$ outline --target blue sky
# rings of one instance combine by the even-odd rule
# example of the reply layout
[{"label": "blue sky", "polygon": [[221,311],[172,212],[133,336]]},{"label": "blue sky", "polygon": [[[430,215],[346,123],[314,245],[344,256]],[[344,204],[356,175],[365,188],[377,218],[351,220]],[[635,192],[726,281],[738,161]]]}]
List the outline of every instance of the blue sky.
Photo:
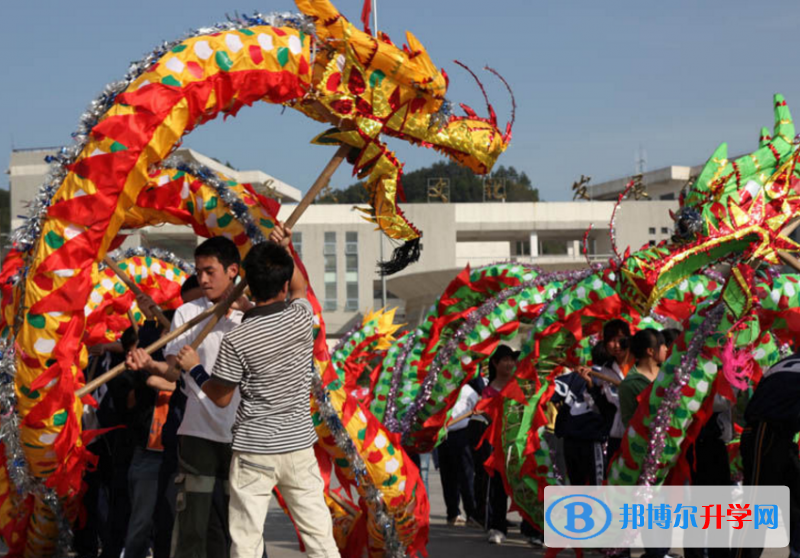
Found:
[{"label": "blue sky", "polygon": [[[518,108],[513,144],[498,162],[527,172],[546,200],[569,199],[571,182],[584,173],[596,182],[632,174],[639,144],[647,151],[649,170],[672,164],[701,164],[719,143],[727,140],[732,155],[755,148],[761,125],[772,126],[772,93],[784,93],[790,107],[800,112],[800,74],[794,54],[800,22],[800,2],[786,0],[769,2],[671,0],[667,1],[529,0],[379,0],[379,26],[400,44],[409,28],[428,49],[434,61],[452,76],[448,97],[486,114],[478,89],[466,73],[451,62],[456,58],[477,69],[489,64],[501,72],[515,89]],[[182,35],[185,31],[225,19],[226,12],[296,11],[290,0],[233,3],[208,0],[67,1],[3,0],[0,10],[6,27],[0,38],[5,55],[0,92],[0,162],[5,170],[12,144],[18,148],[67,144],[83,109],[105,84],[125,74],[128,62],[138,59],[158,42]],[[187,137],[184,144],[242,169],[260,168],[305,191],[330,157],[329,149],[307,143],[322,128],[298,113],[263,103],[242,110],[236,118],[207,124]],[[390,142],[409,171],[439,159],[433,152]],[[484,79],[501,123],[509,117],[510,103],[503,87],[489,75]],[[358,20],[362,0],[338,0],[335,5],[352,20]],[[333,186],[345,186],[353,181],[343,169],[335,177]]]}]

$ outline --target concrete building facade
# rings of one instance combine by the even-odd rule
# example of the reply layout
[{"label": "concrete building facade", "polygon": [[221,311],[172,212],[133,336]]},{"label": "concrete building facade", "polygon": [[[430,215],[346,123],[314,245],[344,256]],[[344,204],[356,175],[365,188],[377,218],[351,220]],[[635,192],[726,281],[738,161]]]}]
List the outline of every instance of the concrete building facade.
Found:
[{"label": "concrete building facade", "polygon": [[[593,225],[587,241],[590,261],[604,261],[612,256],[609,225],[615,202],[583,202],[420,204],[404,204],[406,217],[424,232],[421,259],[401,272],[387,278],[388,306],[399,306],[398,318],[409,324],[416,324],[453,278],[468,264],[472,267],[508,260],[531,263],[547,270],[579,269],[587,265],[582,246],[584,233]],[[314,290],[326,311],[326,324],[332,337],[347,331],[363,312],[382,305],[380,277],[376,269],[384,243],[384,259],[390,258],[393,245],[374,230],[374,225],[364,220],[361,213],[348,205],[317,205],[310,206],[295,228],[295,245],[300,250]],[[633,251],[646,244],[669,238],[673,230],[668,211],[677,209],[676,201],[626,202],[618,208],[616,223],[617,248],[622,253],[629,245]],[[279,216],[282,220],[290,215],[295,205],[283,205]]]},{"label": "concrete building facade", "polygon": [[[455,275],[468,264],[473,267],[509,260],[532,263],[546,270],[577,269],[587,265],[582,245],[585,232],[592,226],[587,238],[588,258],[593,261],[604,261],[611,257],[610,224],[617,196],[629,179],[620,179],[589,187],[594,201],[519,203],[455,203],[406,204],[402,207],[410,220],[424,232],[421,260],[386,280],[387,306],[398,306],[398,320],[414,326]],[[349,329],[369,309],[382,307],[382,284],[376,265],[382,259],[389,259],[396,244],[375,231],[375,225],[363,219],[362,213],[347,205],[314,204],[305,213],[295,229],[295,244],[308,270],[312,286],[324,307],[329,335],[334,339]],[[615,222],[617,247],[620,252],[670,238],[673,224],[668,211],[677,209],[677,194],[694,170],[689,167],[670,167],[645,174],[644,182],[653,199],[649,201],[625,201],[619,206]],[[25,202],[33,198],[49,170],[44,158],[52,149],[13,150],[10,167],[12,228],[18,226],[26,213]],[[261,171],[238,171],[188,148],[175,153],[187,160],[199,162],[238,181],[246,182],[283,203],[279,218],[286,219],[301,197],[300,191]],[[160,247],[190,261],[198,240],[190,228],[166,225],[131,232],[125,246]]]}]

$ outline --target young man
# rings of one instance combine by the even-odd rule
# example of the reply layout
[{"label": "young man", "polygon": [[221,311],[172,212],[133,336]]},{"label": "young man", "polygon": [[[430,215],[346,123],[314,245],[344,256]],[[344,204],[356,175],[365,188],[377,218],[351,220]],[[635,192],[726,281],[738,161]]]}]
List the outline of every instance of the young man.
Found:
[{"label": "young man", "polygon": [[[594,401],[603,416],[609,425],[608,440],[606,451],[606,466],[621,445],[621,441],[625,431],[620,412],[619,395],[617,389],[611,383],[594,379],[585,367],[581,367],[577,370],[588,384]],[[621,319],[614,319],[605,323],[603,329],[603,346],[610,359],[600,371],[604,376],[617,378],[622,381],[635,363],[630,351],[630,342],[631,336],[629,324]]]},{"label": "young man", "polygon": [[[211,377],[207,377],[204,364],[190,347],[185,347],[178,355],[179,364],[201,382],[204,378],[203,390],[210,400],[224,409],[237,409],[231,465],[230,533],[232,540],[231,557],[261,557],[263,550],[263,530],[272,490],[277,487],[283,496],[300,532],[310,557],[331,558],[340,556],[332,532],[332,520],[324,499],[324,487],[313,448],[317,438],[309,411],[310,388],[313,370],[313,311],[306,297],[306,282],[286,248],[274,241],[289,241],[290,231],[278,225],[268,241],[252,247],[244,262],[245,273],[256,306],[246,313],[240,326],[225,336]],[[233,399],[237,389],[241,389],[242,396],[240,404]]]},{"label": "young man", "polygon": [[[172,381],[182,378],[183,389],[187,399],[184,417],[178,430],[179,440],[179,462],[178,489],[173,554],[173,558],[193,558],[228,557],[229,548],[226,495],[231,453],[232,428],[239,399],[238,390],[232,390],[230,396],[234,406],[220,409],[203,393],[197,380],[193,375],[174,367],[180,350],[192,342],[205,326],[204,320],[168,344],[165,349],[166,363],[155,362],[142,350],[132,351],[128,358],[128,366],[133,369],[143,369]],[[178,307],[172,323],[174,330],[226,297],[239,273],[240,256],[232,240],[222,237],[215,237],[204,242],[195,249],[195,263],[198,281],[204,296]],[[241,321],[243,312],[233,309],[222,318],[200,345],[197,352],[200,361],[209,371],[214,366],[224,334],[233,330]]]},{"label": "young man", "polygon": [[[558,407],[558,413],[555,425],[555,435],[563,440],[565,464],[568,477],[571,485],[602,485],[604,480],[605,462],[603,447],[608,435],[608,421],[601,413],[591,393],[590,386],[584,376],[588,375],[583,366],[581,369],[563,374],[555,379],[555,391],[549,401]],[[592,358],[593,368],[602,370],[602,365],[608,361],[608,355],[603,344],[599,343],[592,349]]]},{"label": "young man", "polygon": [[[789,498],[790,509],[789,520],[789,558],[800,558],[800,461],[794,437],[800,430],[800,353],[796,353],[780,361],[765,372],[746,408],[744,415],[746,423],[741,439],[741,452],[744,469],[744,485],[750,486],[769,485],[785,485],[790,489]],[[751,548],[762,541],[749,539],[738,546],[734,554],[735,558],[759,558],[764,548]]]}]

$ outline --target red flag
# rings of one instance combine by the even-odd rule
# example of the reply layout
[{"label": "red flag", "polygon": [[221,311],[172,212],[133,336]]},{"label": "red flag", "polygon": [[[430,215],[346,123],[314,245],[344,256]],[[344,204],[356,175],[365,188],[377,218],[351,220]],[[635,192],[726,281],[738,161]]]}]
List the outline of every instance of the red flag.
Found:
[{"label": "red flag", "polygon": [[365,32],[371,35],[372,33],[369,23],[371,13],[372,9],[372,0],[364,0],[364,4],[362,10],[361,16],[361,20],[363,24]]}]

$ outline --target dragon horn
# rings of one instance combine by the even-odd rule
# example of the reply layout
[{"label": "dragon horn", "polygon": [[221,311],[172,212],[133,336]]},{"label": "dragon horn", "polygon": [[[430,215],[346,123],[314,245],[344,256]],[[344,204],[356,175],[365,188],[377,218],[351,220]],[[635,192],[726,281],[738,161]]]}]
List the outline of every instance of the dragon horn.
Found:
[{"label": "dragon horn", "polygon": [[495,112],[490,102],[489,101],[488,96],[482,83],[475,73],[467,66],[458,60],[454,60],[455,63],[463,68],[470,73],[477,83],[482,93],[486,103],[489,114],[490,122],[495,126],[497,125]]},{"label": "dragon horn", "polygon": [[436,66],[431,59],[427,51],[423,45],[410,31],[406,31],[406,41],[408,47],[411,52],[409,59],[421,66],[421,70],[424,75],[434,76],[438,74],[439,72]]},{"label": "dragon horn", "polygon": [[772,138],[768,128],[762,126],[759,141],[759,147],[766,147]]},{"label": "dragon horn", "polygon": [[727,143],[722,143],[717,148],[706,163],[694,184],[692,190],[706,194],[709,192],[710,182],[717,177],[722,176],[721,170],[728,165],[727,156],[728,156]]},{"label": "dragon horn", "polygon": [[773,142],[779,138],[783,139],[788,145],[792,146],[795,136],[795,129],[790,112],[782,95],[776,94],[774,97],[774,105],[775,123],[773,137]]},{"label": "dragon horn", "polygon": [[513,126],[515,121],[516,105],[514,93],[509,84],[501,74],[489,66],[486,65],[484,69],[492,73],[499,78],[507,89],[511,97],[512,108],[511,119],[507,124],[506,131],[503,139],[506,144],[511,140]]},{"label": "dragon horn", "polygon": [[[314,21],[317,33],[320,39],[325,39],[330,38],[335,34],[328,28],[341,18],[345,19],[329,0],[294,0],[299,10],[306,15],[314,18]],[[332,38],[340,38],[337,35]]]}]

